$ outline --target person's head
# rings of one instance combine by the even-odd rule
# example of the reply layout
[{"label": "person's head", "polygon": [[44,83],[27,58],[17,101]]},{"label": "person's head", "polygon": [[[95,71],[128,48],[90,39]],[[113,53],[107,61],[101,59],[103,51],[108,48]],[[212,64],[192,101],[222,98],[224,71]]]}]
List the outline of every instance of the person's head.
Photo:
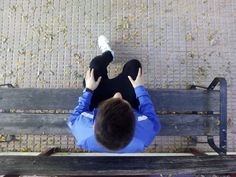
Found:
[{"label": "person's head", "polygon": [[98,110],[96,117],[95,128],[95,136],[97,141],[104,147],[109,150],[115,151],[123,148],[128,145],[130,141],[131,141],[134,134],[135,126],[135,117],[132,108],[128,102],[123,99],[121,94],[118,91],[113,97],[109,99],[104,101],[99,105]]}]

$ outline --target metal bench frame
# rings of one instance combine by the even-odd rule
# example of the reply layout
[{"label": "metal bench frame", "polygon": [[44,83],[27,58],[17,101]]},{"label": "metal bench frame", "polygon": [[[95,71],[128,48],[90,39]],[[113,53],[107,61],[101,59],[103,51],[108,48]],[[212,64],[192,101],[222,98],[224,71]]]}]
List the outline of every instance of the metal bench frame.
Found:
[{"label": "metal bench frame", "polygon": [[223,78],[215,78],[209,86],[207,87],[200,86],[194,85],[191,86],[191,89],[196,89],[197,87],[202,88],[208,90],[214,90],[217,84],[220,84],[220,131],[219,133],[220,143],[219,147],[215,144],[213,136],[207,136],[208,143],[214,150],[216,152],[221,155],[225,155],[227,152],[227,83],[225,79]]},{"label": "metal bench frame", "polygon": [[[221,174],[236,173],[236,155],[227,155],[227,84],[225,78],[215,78],[208,87],[204,87],[196,85],[192,85],[190,89],[202,88],[210,91],[215,89],[218,83],[220,86],[220,113],[219,117],[220,121],[219,132],[219,147],[215,144],[213,136],[207,135],[208,143],[213,150],[220,155],[206,156],[205,154],[197,152],[198,156],[167,156],[163,157],[157,156],[143,156],[117,157],[116,155],[109,157],[103,155],[99,156],[71,157],[55,156],[45,157],[55,151],[52,149],[45,153],[41,154],[38,156],[0,156],[0,174],[15,175],[32,175],[36,174],[41,175],[106,175],[110,176],[110,174],[115,175],[140,175],[167,174],[171,173],[180,174],[186,173],[197,174]],[[13,88],[12,84],[3,84],[2,86],[7,86]],[[214,114],[214,112],[208,112],[208,114]]]}]

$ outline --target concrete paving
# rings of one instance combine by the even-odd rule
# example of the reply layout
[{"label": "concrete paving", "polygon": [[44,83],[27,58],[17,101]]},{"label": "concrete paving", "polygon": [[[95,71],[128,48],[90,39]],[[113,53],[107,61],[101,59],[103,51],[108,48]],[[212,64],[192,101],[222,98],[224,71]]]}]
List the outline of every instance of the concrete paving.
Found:
[{"label": "concrete paving", "polygon": [[[236,64],[236,1],[231,0],[101,0],[1,0],[0,7],[0,83],[10,83],[22,88],[30,87],[35,88],[77,88],[82,87],[82,77],[88,66],[90,60],[100,53],[97,44],[97,38],[101,33],[107,36],[115,53],[115,61],[109,67],[109,74],[112,78],[117,75],[126,61],[133,58],[139,59],[143,64],[146,87],[153,88],[185,88],[193,83],[207,86],[216,77],[226,77],[228,84],[228,151],[236,151]],[[75,143],[73,137],[47,136],[17,135],[18,141],[7,143],[0,143],[0,151],[40,151],[50,146],[58,146],[75,152]],[[147,152],[180,152],[189,144],[188,137],[157,137]],[[206,151],[211,151],[205,143],[197,144],[197,148]],[[206,141],[204,137],[199,140]]]}]

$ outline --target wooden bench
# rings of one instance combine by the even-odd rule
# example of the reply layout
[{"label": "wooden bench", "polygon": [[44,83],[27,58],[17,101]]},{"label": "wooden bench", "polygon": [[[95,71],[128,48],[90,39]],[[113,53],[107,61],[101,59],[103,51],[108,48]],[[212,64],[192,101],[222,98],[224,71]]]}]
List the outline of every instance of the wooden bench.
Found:
[{"label": "wooden bench", "polygon": [[[93,156],[80,156],[76,157],[62,156],[52,156],[48,157],[40,156],[8,156],[4,155],[0,156],[0,174],[41,175],[115,175],[120,174],[146,175],[164,173],[188,173],[199,174],[212,173],[210,174],[235,172],[234,166],[236,165],[235,156],[226,156],[227,148],[227,87],[225,78],[215,78],[209,87],[201,87],[204,89],[195,89],[201,86],[193,86],[189,89],[157,89],[153,90],[149,89],[149,93],[152,99],[161,120],[162,129],[158,136],[207,136],[208,144],[220,155],[210,156],[180,156],[176,157],[170,156],[161,157],[157,156],[117,156]],[[57,113],[57,110],[72,110],[76,105],[79,97],[82,93],[82,89],[50,89],[28,88],[0,88],[0,107],[3,111],[0,114],[0,134],[6,134],[10,135],[21,134],[67,135],[71,135],[66,123],[70,113]],[[214,136],[219,136],[219,147],[214,142]],[[31,110],[45,110],[42,112],[32,113]],[[219,83],[220,90],[214,90],[215,86]],[[23,110],[29,112],[18,112],[15,110]]]}]

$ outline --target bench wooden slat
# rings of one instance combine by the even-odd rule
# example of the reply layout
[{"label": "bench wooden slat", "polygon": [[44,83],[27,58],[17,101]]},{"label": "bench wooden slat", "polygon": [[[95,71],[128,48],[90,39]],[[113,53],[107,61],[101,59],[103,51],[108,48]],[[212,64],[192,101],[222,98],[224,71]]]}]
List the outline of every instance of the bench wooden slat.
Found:
[{"label": "bench wooden slat", "polygon": [[[78,98],[82,93],[82,89],[45,89],[25,88],[21,89],[15,88],[0,88],[0,109],[25,109],[23,110],[32,109],[45,109],[49,110],[60,109],[72,109],[76,106]],[[149,89],[149,92],[157,111],[179,112],[198,111],[202,112],[211,111],[219,112],[219,91],[194,90],[172,89],[157,89],[153,90]]]},{"label": "bench wooden slat", "polygon": [[50,157],[18,156],[0,156],[0,174],[5,174],[32,175],[49,175],[53,176],[58,175],[104,175],[108,176],[115,175],[146,175],[169,174],[175,174],[173,175],[182,174],[227,174],[236,172],[236,155],[229,155],[227,156],[167,156],[163,157],[159,156],[149,157],[139,157],[135,156],[123,157],[78,157],[64,157],[54,156]]},{"label": "bench wooden slat", "polygon": [[219,112],[220,110],[220,95],[219,91],[211,90],[213,91],[201,90],[194,90],[166,89],[161,89],[159,90],[149,90],[149,94],[150,94],[154,105],[156,106],[156,110],[162,112],[162,111],[173,112],[189,112],[194,111],[203,112],[212,111]]},{"label": "bench wooden slat", "polygon": [[50,89],[28,88],[24,88],[20,89],[16,88],[10,89],[12,88],[4,88],[0,89],[0,109],[17,109],[28,110],[32,109],[37,110],[45,109],[43,110],[65,109],[72,109],[76,106],[78,98],[78,96],[82,94],[82,90],[78,89]]},{"label": "bench wooden slat", "polygon": [[[69,129],[68,129],[66,124],[69,114],[37,114],[15,113],[0,113],[0,134],[41,134],[64,135],[70,135]],[[160,115],[161,122],[162,128],[159,136],[185,136],[183,135],[193,136],[214,135],[218,135],[219,131],[219,128],[217,124],[217,115],[185,115],[181,115],[178,114],[174,115]]]}]

